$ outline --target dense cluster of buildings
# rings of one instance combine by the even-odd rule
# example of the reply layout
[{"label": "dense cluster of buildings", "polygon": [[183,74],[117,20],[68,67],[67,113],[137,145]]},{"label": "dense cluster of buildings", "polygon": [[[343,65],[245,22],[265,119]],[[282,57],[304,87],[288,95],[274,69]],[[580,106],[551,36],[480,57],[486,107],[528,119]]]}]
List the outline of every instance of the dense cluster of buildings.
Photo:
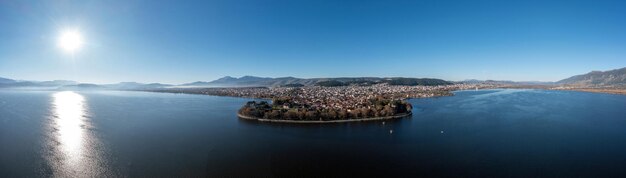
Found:
[{"label": "dense cluster of buildings", "polygon": [[[289,98],[292,101],[289,103],[298,106],[306,106],[314,108],[327,109],[346,109],[369,108],[373,107],[372,100],[403,100],[409,98],[415,98],[441,96],[451,95],[450,91],[471,88],[466,84],[434,86],[393,86],[385,84],[378,84],[369,86],[353,86],[331,87],[306,87],[294,88],[287,92],[282,89],[275,91],[276,96]],[[268,91],[272,92],[272,88]]]},{"label": "dense cluster of buildings", "polygon": [[257,98],[262,98],[274,100],[271,104],[265,103],[261,104],[252,102],[245,105],[241,110],[257,117],[268,117],[272,118],[276,117],[293,119],[316,118],[323,117],[327,119],[337,119],[388,116],[401,112],[405,112],[413,106],[404,101],[409,98],[416,98],[445,96],[452,95],[451,91],[495,87],[490,85],[478,84],[461,84],[430,86],[406,86],[383,84],[374,84],[376,85],[363,86],[353,85],[349,86],[327,87],[316,86],[294,87],[277,87],[271,88],[263,87],[241,88],[173,88],[165,89],[159,92],[185,93],[226,96]]},{"label": "dense cluster of buildings", "polygon": [[403,100],[409,98],[418,98],[444,96],[452,95],[450,91],[494,87],[480,84],[460,84],[432,86],[402,86],[383,84],[378,84],[367,86],[351,86],[329,87],[312,86],[300,87],[279,87],[271,88],[263,87],[241,88],[175,88],[165,89],[160,92],[186,93],[225,96],[272,99],[277,98],[290,98],[294,104],[307,105],[325,108],[352,108],[366,105],[372,98],[383,98],[393,100]]}]

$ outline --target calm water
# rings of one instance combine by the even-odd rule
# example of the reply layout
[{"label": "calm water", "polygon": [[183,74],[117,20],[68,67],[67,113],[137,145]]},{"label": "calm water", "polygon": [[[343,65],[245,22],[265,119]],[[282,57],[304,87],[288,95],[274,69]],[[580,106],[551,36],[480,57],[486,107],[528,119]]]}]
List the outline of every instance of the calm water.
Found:
[{"label": "calm water", "polygon": [[136,92],[68,92],[0,91],[0,177],[35,177],[39,176],[82,177],[122,176],[141,177],[204,176],[209,177],[228,176],[252,176],[256,177],[318,175],[355,176],[359,175],[382,176],[420,175],[425,176],[595,176],[626,175],[626,96],[563,91],[525,90],[485,90],[481,91],[462,91],[451,97],[411,100],[415,108],[413,117],[394,121],[322,125],[295,125],[256,123],[237,119],[234,112],[249,99],[192,95]]}]

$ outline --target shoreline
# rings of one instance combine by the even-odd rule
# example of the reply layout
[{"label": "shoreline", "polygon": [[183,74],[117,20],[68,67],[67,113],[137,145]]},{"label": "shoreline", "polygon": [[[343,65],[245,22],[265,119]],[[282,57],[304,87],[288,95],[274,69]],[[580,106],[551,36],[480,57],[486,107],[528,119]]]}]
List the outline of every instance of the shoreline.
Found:
[{"label": "shoreline", "polygon": [[287,123],[308,124],[315,124],[336,123],[358,122],[375,121],[382,120],[386,120],[402,118],[413,115],[412,114],[412,112],[404,113],[399,115],[380,117],[364,118],[354,119],[332,120],[325,121],[311,120],[287,120],[267,119],[250,116],[246,116],[241,114],[242,113],[237,112],[237,115],[240,119],[253,120],[261,122],[283,123]]},{"label": "shoreline", "polygon": [[563,89],[561,90],[577,91],[582,92],[599,93],[611,94],[622,95],[626,95],[626,89],[599,89],[585,88],[582,88],[578,89]]}]

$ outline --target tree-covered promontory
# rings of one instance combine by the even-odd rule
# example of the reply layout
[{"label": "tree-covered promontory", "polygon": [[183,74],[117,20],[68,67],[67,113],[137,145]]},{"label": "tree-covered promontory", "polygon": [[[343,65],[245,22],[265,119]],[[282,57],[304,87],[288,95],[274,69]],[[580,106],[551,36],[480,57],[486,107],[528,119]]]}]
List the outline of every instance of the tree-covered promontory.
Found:
[{"label": "tree-covered promontory", "polygon": [[379,98],[370,99],[367,106],[360,106],[353,108],[339,108],[331,109],[318,107],[314,105],[300,104],[293,103],[289,98],[276,98],[270,103],[263,101],[259,102],[253,101],[248,102],[239,110],[239,114],[246,116],[265,119],[286,120],[320,120],[324,121],[337,120],[343,120],[367,118],[384,117],[406,114],[410,114],[412,107],[411,103],[401,100],[390,100],[379,97]]}]

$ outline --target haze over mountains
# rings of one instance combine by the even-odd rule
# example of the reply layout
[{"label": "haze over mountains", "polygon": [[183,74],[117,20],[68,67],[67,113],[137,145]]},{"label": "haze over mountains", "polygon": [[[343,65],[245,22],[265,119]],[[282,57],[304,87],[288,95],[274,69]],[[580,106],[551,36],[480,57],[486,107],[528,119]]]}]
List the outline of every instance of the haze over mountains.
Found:
[{"label": "haze over mountains", "polygon": [[313,78],[307,79],[291,77],[287,77],[273,78],[265,77],[245,76],[238,78],[228,76],[209,82],[200,81],[178,85],[155,83],[146,84],[134,82],[123,82],[115,84],[102,84],[104,85],[82,83],[64,80],[44,81],[26,81],[3,78],[0,78],[0,88],[37,88],[60,89],[101,89],[124,90],[140,90],[171,87],[269,87],[292,86],[306,86],[319,85],[328,86],[349,85],[353,84],[364,85],[379,83],[386,83],[394,85],[440,85],[456,83],[489,83],[517,85],[563,85],[579,87],[621,87],[626,86],[626,68],[605,71],[593,71],[589,73],[575,76],[555,82],[524,82],[483,80],[468,80],[456,82],[452,82],[439,79],[423,78],[411,78],[389,77],[385,78],[377,77],[352,77],[330,78]]},{"label": "haze over mountains", "polygon": [[40,82],[36,81],[25,81],[9,79],[0,77],[0,88],[13,87],[55,87],[69,85],[75,85],[79,82],[64,80],[44,81]]},{"label": "haze over mountains", "polygon": [[146,89],[166,87],[173,86],[173,85],[155,83],[147,84],[132,82],[123,82],[115,84],[104,84],[102,85],[85,83],[81,83],[73,81],[64,80],[44,81],[26,81],[3,78],[0,78],[0,88],[23,88],[27,89],[31,88],[38,89],[106,89],[129,90],[133,90]]}]

